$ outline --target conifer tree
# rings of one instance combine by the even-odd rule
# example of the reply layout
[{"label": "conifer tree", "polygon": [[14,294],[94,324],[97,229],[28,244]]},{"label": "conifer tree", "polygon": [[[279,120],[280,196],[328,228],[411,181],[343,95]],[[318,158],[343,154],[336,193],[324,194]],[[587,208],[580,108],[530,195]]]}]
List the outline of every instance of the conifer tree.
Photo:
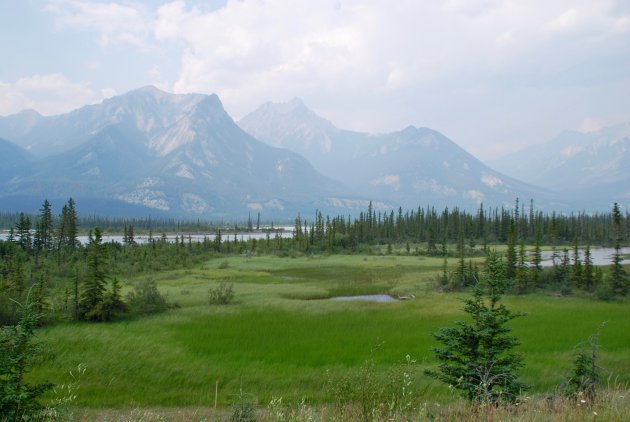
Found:
[{"label": "conifer tree", "polygon": [[31,231],[32,225],[31,221],[29,217],[23,213],[20,213],[19,220],[16,228],[17,242],[20,247],[25,251],[30,251],[32,247],[32,240]]},{"label": "conifer tree", "polygon": [[535,287],[540,287],[541,282],[540,281],[542,270],[541,237],[538,229],[534,238],[534,251],[532,255],[532,266],[529,268],[532,274],[531,278],[533,283]]},{"label": "conifer tree", "polygon": [[79,301],[79,317],[84,320],[90,320],[99,321],[103,320],[103,316],[99,310],[105,295],[107,281],[107,277],[105,272],[106,264],[106,252],[102,243],[102,230],[98,227],[89,233],[89,242],[87,248],[87,272],[83,284],[83,289]]},{"label": "conifer tree", "polygon": [[468,400],[479,403],[514,402],[518,396],[527,386],[518,379],[517,371],[522,367],[522,357],[511,350],[519,344],[516,337],[509,335],[511,329],[504,325],[519,315],[507,309],[500,301],[507,287],[504,266],[498,254],[490,252],[487,257],[483,280],[475,286],[472,298],[464,300],[464,311],[471,316],[472,321],[459,321],[452,327],[443,328],[433,335],[443,346],[433,349],[436,357],[440,363],[438,371],[426,371],[429,375],[446,383],[461,391]]},{"label": "conifer tree", "polygon": [[78,245],[77,234],[77,221],[78,219],[74,201],[71,197],[62,209],[62,212],[59,221],[59,226],[57,232],[57,249],[61,250],[67,247],[74,248]]},{"label": "conifer tree", "polygon": [[627,296],[629,289],[628,282],[626,274],[622,264],[623,260],[623,257],[621,253],[621,241],[623,237],[622,224],[622,216],[618,205],[616,202],[613,206],[612,215],[613,224],[614,244],[615,253],[613,255],[611,269],[611,288],[614,296]]},{"label": "conifer tree", "polygon": [[593,292],[594,288],[594,284],[593,263],[591,254],[590,245],[587,245],[585,249],[584,256],[584,260],[582,274],[583,280],[582,284],[585,290]]},{"label": "conifer tree", "polygon": [[36,224],[36,228],[34,242],[35,249],[39,251],[46,250],[50,250],[52,246],[53,228],[53,220],[51,206],[47,199],[45,200],[40,211],[39,218]]},{"label": "conifer tree", "polygon": [[42,352],[39,344],[33,341],[35,329],[39,323],[40,315],[35,310],[36,304],[27,296],[24,304],[18,304],[20,311],[20,318],[16,325],[0,327],[0,421],[18,421],[35,420],[37,410],[41,407],[37,401],[38,397],[53,386],[49,383],[29,384],[25,378],[33,364],[35,359]]},{"label": "conifer tree", "polygon": [[516,274],[516,262],[517,258],[516,247],[516,241],[517,241],[515,220],[512,217],[509,222],[509,225],[507,237],[507,241],[506,262],[505,267],[506,275],[508,279],[513,279]]}]

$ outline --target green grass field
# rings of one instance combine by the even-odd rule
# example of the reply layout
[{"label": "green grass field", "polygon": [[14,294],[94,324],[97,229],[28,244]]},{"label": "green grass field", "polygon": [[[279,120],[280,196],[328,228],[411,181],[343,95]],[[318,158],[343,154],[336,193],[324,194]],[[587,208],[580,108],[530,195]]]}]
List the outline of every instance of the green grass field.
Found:
[{"label": "green grass field", "polygon": [[[430,333],[465,317],[460,299],[468,296],[467,292],[441,293],[434,290],[434,277],[441,271],[442,259],[421,257],[338,255],[294,258],[264,257],[234,257],[213,259],[194,269],[157,273],[153,275],[161,291],[181,306],[158,315],[129,319],[114,323],[62,323],[42,329],[37,337],[45,342],[46,359],[33,369],[32,378],[62,384],[70,381],[69,372],[82,363],[87,367],[74,405],[87,408],[144,408],[213,406],[215,382],[219,382],[218,406],[229,406],[240,386],[264,405],[276,396],[293,403],[305,397],[309,403],[325,403],[329,398],[325,388],[327,380],[343,377],[349,370],[360,367],[367,359],[374,359],[378,370],[383,372],[409,354],[419,362],[414,385],[424,401],[454,401],[454,397],[447,388],[422,374],[422,370],[435,364],[431,350],[435,344]],[[504,298],[509,308],[529,314],[513,321],[514,334],[522,341],[519,349],[525,355],[524,381],[532,385],[532,394],[549,392],[563,380],[569,370],[575,346],[584,341],[604,322],[608,322],[601,332],[601,363],[606,377],[626,386],[630,381],[630,304],[601,302],[588,298],[537,294]],[[326,300],[331,296],[375,293],[416,294],[416,300],[387,303]],[[224,306],[208,306],[208,289],[221,281],[234,282],[235,302]],[[136,280],[123,280],[128,286]]]}]

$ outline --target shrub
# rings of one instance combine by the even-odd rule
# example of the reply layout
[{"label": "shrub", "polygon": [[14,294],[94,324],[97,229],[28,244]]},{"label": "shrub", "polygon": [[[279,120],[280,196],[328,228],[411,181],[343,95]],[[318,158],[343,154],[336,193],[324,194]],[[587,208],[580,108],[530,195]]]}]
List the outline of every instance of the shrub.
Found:
[{"label": "shrub", "polygon": [[34,361],[41,353],[41,346],[33,341],[34,331],[41,315],[34,311],[35,303],[29,302],[28,295],[24,304],[18,304],[20,309],[20,319],[16,325],[0,327],[0,420],[15,421],[28,420],[40,411],[41,406],[36,399],[53,386],[49,383],[31,384],[24,381],[24,376],[30,369]]},{"label": "shrub", "polygon": [[576,352],[573,362],[573,367],[570,376],[563,386],[563,394],[576,399],[583,400],[593,403],[595,401],[597,389],[600,379],[599,368],[597,364],[600,345],[599,344],[599,339],[601,328],[606,324],[604,323],[595,334],[589,337],[587,347],[583,347]]},{"label": "shrub", "polygon": [[375,420],[405,420],[415,411],[416,395],[413,387],[416,368],[416,361],[408,355],[404,361],[390,368],[384,374],[378,371],[373,359],[366,360],[361,367],[350,371],[341,379],[335,379],[329,376],[327,383],[327,391],[335,405],[336,411],[341,419],[370,421]]},{"label": "shrub", "polygon": [[134,285],[133,291],[129,292],[127,296],[127,301],[132,313],[143,314],[147,314],[156,313],[164,311],[170,307],[166,299],[159,291],[154,280],[152,279],[146,279],[140,281]]},{"label": "shrub", "polygon": [[209,297],[208,297],[210,305],[224,305],[228,304],[233,300],[234,296],[233,284],[231,283],[229,284],[222,280],[216,288],[210,288],[208,292]]},{"label": "shrub", "polygon": [[232,414],[230,420],[236,422],[255,422],[255,414],[254,399],[252,395],[243,391],[242,382],[238,392],[235,397],[235,399],[232,404]]}]

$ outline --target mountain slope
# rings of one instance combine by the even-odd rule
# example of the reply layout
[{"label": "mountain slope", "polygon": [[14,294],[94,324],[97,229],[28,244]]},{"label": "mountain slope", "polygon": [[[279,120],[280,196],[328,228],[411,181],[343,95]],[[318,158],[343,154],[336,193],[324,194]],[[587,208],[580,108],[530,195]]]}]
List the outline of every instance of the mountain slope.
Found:
[{"label": "mountain slope", "polygon": [[[163,92],[150,86],[61,116],[43,117],[29,128],[24,126],[13,132],[41,158],[36,162],[35,170],[0,186],[0,194],[6,197],[19,195],[64,197],[71,196],[87,201],[105,201],[123,203],[180,216],[243,216],[252,211],[267,211],[271,213],[293,215],[299,207],[310,210],[345,192],[341,185],[317,173],[305,159],[290,151],[265,145],[240,129],[226,113],[216,95],[176,95]],[[52,155],[48,138],[61,153]],[[40,132],[45,129],[50,135],[43,140]]]},{"label": "mountain slope", "polygon": [[316,114],[306,107],[300,99],[296,98],[287,103],[274,103],[268,102],[239,120],[238,125],[253,136],[269,145],[289,149],[307,158],[317,170],[338,180],[343,180],[347,174],[342,171],[342,166],[350,159],[356,158],[372,136],[366,134],[338,129],[332,123]]},{"label": "mountain slope", "polygon": [[168,127],[187,114],[207,96],[199,94],[175,95],[161,91],[154,87],[148,86],[105,100],[101,104],[85,106],[66,114],[46,117],[28,111],[5,117],[0,117],[0,136],[9,139],[39,157],[46,157],[70,150],[82,144],[108,126],[115,125],[135,128],[150,138],[161,133]]},{"label": "mountain slope", "polygon": [[0,168],[0,183],[6,182],[12,178],[20,174],[26,174],[31,171],[31,166],[33,158],[28,152],[8,140],[0,138],[0,157],[3,157],[3,162]]},{"label": "mountain slope", "polygon": [[558,191],[588,192],[600,196],[605,194],[611,198],[623,192],[623,185],[628,185],[630,178],[628,171],[630,167],[630,123],[606,128],[593,133],[583,133],[572,131],[564,132],[549,142],[519,151],[492,162],[492,165],[508,174],[536,184],[542,184]]},{"label": "mountain slope", "polygon": [[398,132],[381,135],[371,135],[337,129],[333,124],[307,109],[301,101],[294,100],[285,104],[265,104],[239,121],[240,126],[268,144],[282,146],[304,155],[317,169],[334,178],[345,182],[356,192],[362,195],[394,202],[399,205],[413,207],[423,204],[476,208],[481,201],[488,205],[512,205],[516,197],[538,199],[540,205],[559,206],[564,205],[554,201],[546,191],[505,176],[489,168],[443,135],[431,129],[410,127]]}]

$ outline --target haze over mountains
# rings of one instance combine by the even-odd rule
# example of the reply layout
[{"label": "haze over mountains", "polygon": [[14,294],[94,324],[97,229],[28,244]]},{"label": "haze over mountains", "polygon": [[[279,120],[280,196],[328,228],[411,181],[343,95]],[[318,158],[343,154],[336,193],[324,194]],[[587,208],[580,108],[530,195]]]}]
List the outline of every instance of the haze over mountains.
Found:
[{"label": "haze over mountains", "polygon": [[406,208],[429,204],[439,207],[447,206],[474,209],[482,202],[492,206],[512,204],[516,197],[527,198],[537,198],[545,207],[565,205],[554,200],[552,194],[540,188],[528,185],[492,170],[445,136],[435,130],[410,126],[400,131],[379,135],[374,135],[338,129],[331,123],[307,109],[301,100],[295,99],[286,104],[267,103],[238,122],[241,127],[257,138],[271,145],[282,146],[303,155],[320,171],[334,179],[342,180],[356,192],[366,197],[383,199]]},{"label": "haze over mountains", "polygon": [[184,216],[247,216],[248,212],[287,213],[297,212],[297,208],[323,206],[319,201],[342,191],[337,183],[317,173],[304,158],[287,150],[270,147],[258,141],[240,129],[226,113],[216,95],[174,95],[147,87],[105,101],[101,104],[84,107],[66,115],[45,117],[30,114],[27,123],[23,113],[0,119],[0,133],[39,158],[21,166],[2,186],[2,202],[5,207],[12,201],[30,203],[28,198],[66,198],[72,195],[78,204],[91,208],[89,204],[96,201],[101,208],[93,211],[108,215],[119,206],[129,212]]},{"label": "haze over mountains", "polygon": [[[370,200],[380,209],[433,205],[474,209],[482,202],[487,206],[511,206],[517,196],[526,202],[533,197],[537,206],[548,209],[565,210],[572,208],[572,195],[563,196],[504,175],[488,167],[435,130],[410,126],[398,132],[374,135],[343,130],[311,111],[299,99],[283,104],[267,103],[241,120],[238,126],[225,111],[217,95],[196,94],[174,95],[148,86],[62,115],[45,117],[31,110],[0,118],[0,154],[5,158],[0,171],[0,210],[36,211],[44,199],[64,201],[74,196],[80,211],[106,215],[146,215],[215,218],[242,218],[256,211],[267,217],[295,217],[298,213],[311,214],[316,208],[329,213],[349,214],[364,210]],[[579,170],[595,169],[587,179],[593,189],[607,182],[613,195],[619,181],[623,182],[628,136],[603,144]],[[596,177],[606,173],[606,164],[600,164],[614,155],[615,178]],[[614,199],[601,196],[595,206],[605,210]],[[556,165],[555,181],[565,180],[562,168]],[[562,184],[548,184],[524,176],[527,181],[565,189]],[[589,139],[580,144],[585,152],[589,149]],[[514,165],[505,172],[522,168]],[[539,167],[533,174],[542,174]]]},{"label": "haze over mountains", "polygon": [[586,133],[566,131],[550,141],[517,152],[488,163],[500,171],[533,184],[544,185],[561,193],[575,203],[592,203],[609,201],[630,202],[630,124],[621,124]]}]

